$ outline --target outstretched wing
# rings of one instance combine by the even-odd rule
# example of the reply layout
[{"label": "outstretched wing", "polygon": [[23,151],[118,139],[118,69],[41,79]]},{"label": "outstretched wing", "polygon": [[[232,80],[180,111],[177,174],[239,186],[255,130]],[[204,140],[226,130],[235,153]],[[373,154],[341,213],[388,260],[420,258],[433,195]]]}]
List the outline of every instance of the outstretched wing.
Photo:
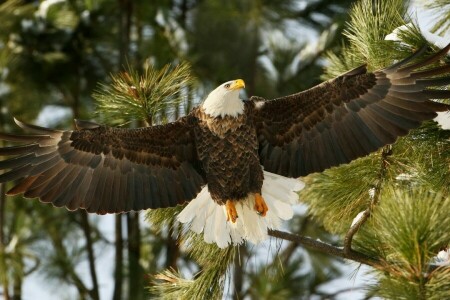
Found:
[{"label": "outstretched wing", "polygon": [[27,198],[39,197],[43,202],[47,202],[59,207],[65,206],[70,210],[81,208],[100,214],[174,206],[192,200],[200,190],[205,181],[196,153],[192,125],[188,120],[189,116],[165,125],[134,129],[112,128],[88,122],[78,121],[79,130],[69,131],[59,131],[26,124],[15,120],[19,126],[32,132],[34,135],[19,135],[0,133],[0,139],[23,143],[18,146],[0,148],[0,155],[14,157],[0,162],[0,169],[8,171],[0,175],[0,182],[22,180],[7,193],[12,194],[24,193]]},{"label": "outstretched wing", "polygon": [[254,108],[253,112],[259,141],[259,151],[261,163],[267,171],[290,177],[302,176],[334,166],[345,163],[374,151],[387,144],[393,143],[398,136],[406,135],[410,129],[420,126],[421,122],[436,117],[436,111],[448,110],[450,106],[429,100],[450,98],[450,90],[428,90],[429,87],[442,86],[450,84],[450,63],[431,67],[432,63],[436,62],[450,50],[450,44],[439,52],[420,61],[412,63],[427,49],[422,49],[410,57],[385,69],[370,73],[362,66],[331,80],[303,92],[263,102],[257,97],[253,98]]}]

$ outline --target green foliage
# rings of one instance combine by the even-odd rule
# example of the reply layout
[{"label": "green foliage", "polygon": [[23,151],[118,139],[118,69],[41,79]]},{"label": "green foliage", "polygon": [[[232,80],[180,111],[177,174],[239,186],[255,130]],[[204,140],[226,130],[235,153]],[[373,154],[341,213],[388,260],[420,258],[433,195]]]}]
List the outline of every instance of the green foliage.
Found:
[{"label": "green foliage", "polygon": [[[351,69],[359,66],[363,64],[367,64],[369,70],[375,70],[385,67],[394,61],[406,56],[411,53],[411,48],[391,41],[385,41],[384,38],[398,27],[404,25],[409,22],[407,15],[407,9],[408,1],[391,0],[381,1],[361,0],[354,4],[350,12],[350,19],[344,32],[348,42],[341,47],[340,55],[329,51],[327,54],[329,63],[322,78],[326,80],[333,78]],[[400,31],[398,35],[402,40],[412,45],[422,45],[426,42],[415,25],[406,30]]]},{"label": "green foliage", "polygon": [[135,120],[146,121],[148,125],[166,121],[172,110],[180,105],[186,96],[183,92],[187,89],[192,88],[193,80],[190,69],[189,64],[183,63],[173,68],[168,65],[164,66],[160,71],[147,64],[144,69],[144,73],[141,75],[130,66],[128,71],[120,73],[116,76],[112,76],[112,85],[101,85],[97,92],[93,96],[97,102],[97,113],[108,123],[118,124]]},{"label": "green foliage", "polygon": [[50,23],[56,28],[64,30],[64,29],[69,30],[73,30],[77,26],[80,21],[80,16],[70,7],[69,3],[65,1],[61,1],[49,6],[45,14],[41,13],[39,15],[40,17],[45,19],[45,21]]},{"label": "green foliage", "polygon": [[[198,76],[209,78],[213,85],[237,78],[245,78],[247,88],[253,94],[255,87],[255,78],[257,74],[264,75],[263,68],[257,61],[259,54],[259,48],[262,44],[261,35],[266,10],[264,6],[259,5],[258,1],[224,1],[201,1],[195,13],[194,21],[192,25],[195,35],[189,35],[188,40],[191,46],[189,50],[195,64]],[[220,39],[213,38],[220,35]]]},{"label": "green foliage", "polygon": [[[96,23],[100,7],[92,7],[92,11],[83,6],[91,1],[66,1],[52,4],[45,15],[37,14],[40,3],[13,0],[0,3],[0,18],[2,22],[0,33],[0,100],[2,109],[0,121],[1,131],[10,131],[18,129],[6,128],[13,115],[32,123],[44,105],[52,104],[70,108],[74,116],[81,117],[85,102],[90,102],[90,94],[94,83],[103,75],[104,69],[110,66],[112,62],[98,59],[96,46],[103,45],[96,34],[103,28],[110,25]],[[2,291],[5,296],[20,299],[22,286],[25,277],[36,271],[50,279],[47,284],[70,285],[78,289],[81,298],[90,293],[88,279],[81,280],[77,270],[79,263],[88,259],[86,243],[79,242],[87,238],[76,213],[69,213],[64,210],[57,210],[36,201],[25,200],[20,197],[5,197],[3,188],[0,203],[0,228],[1,232],[0,253],[9,248],[5,264],[2,256],[0,260],[5,267],[1,269],[2,278]],[[101,238],[94,226],[91,237],[94,244]],[[110,16],[106,14],[102,17],[107,21]],[[91,17],[82,19],[82,15]]]},{"label": "green foliage", "polygon": [[341,53],[337,53],[330,51],[326,53],[326,57],[329,64],[321,77],[323,80],[327,80],[332,79],[338,76],[347,71],[357,67],[363,64],[360,57],[359,58],[354,55],[346,55],[352,51],[351,47],[345,44],[341,45]]},{"label": "green foliage", "polygon": [[225,281],[225,276],[230,264],[234,259],[235,255],[238,255],[235,247],[228,247],[224,249],[220,249],[214,244],[206,244],[203,240],[203,236],[197,235],[192,233],[188,233],[184,241],[184,245],[187,249],[186,250],[193,259],[199,263],[202,271],[195,275],[195,280],[189,280],[183,279],[180,275],[175,272],[167,270],[160,274],[156,275],[155,279],[163,280],[149,289],[157,295],[158,299],[220,299],[223,292]]},{"label": "green foliage", "polygon": [[392,154],[386,158],[388,167],[384,178],[380,178],[381,171],[381,153],[377,152],[346,165],[327,170],[319,174],[315,174],[306,178],[307,188],[301,192],[301,199],[309,204],[310,212],[315,216],[319,216],[326,228],[331,232],[344,234],[348,229],[353,218],[369,205],[371,198],[369,194],[377,185],[380,180],[384,183],[394,184],[400,188],[410,188],[420,185],[436,191],[448,192],[450,176],[450,157],[448,153],[450,146],[449,139],[450,135],[448,131],[442,130],[433,122],[428,122],[418,129],[411,132],[409,136],[400,139],[392,148]]},{"label": "green foliage", "polygon": [[319,61],[321,53],[334,45],[342,36],[334,35],[327,36],[327,42],[325,47],[319,51],[313,51],[312,55],[306,60],[299,55],[301,50],[307,47],[308,40],[305,34],[293,34],[287,27],[305,26],[310,31],[321,33],[337,26],[339,33],[347,16],[345,11],[352,1],[348,0],[342,0],[331,3],[327,1],[309,1],[299,6],[297,1],[288,0],[276,1],[236,0],[224,2],[217,0],[201,2],[194,14],[194,21],[189,29],[196,34],[188,33],[187,38],[191,46],[188,53],[192,58],[194,69],[198,77],[209,78],[208,83],[216,84],[235,78],[241,78],[245,79],[248,96],[260,94],[265,97],[273,97],[293,93],[319,83],[318,78],[322,72],[322,67]]},{"label": "green foliage", "polygon": [[354,4],[351,10],[349,25],[344,32],[350,43],[353,50],[352,54],[355,55],[357,60],[361,59],[361,61],[367,62],[374,68],[379,68],[391,62],[391,57],[385,54],[393,52],[386,51],[383,45],[384,37],[398,27],[405,24],[404,18],[406,14],[407,4],[403,1],[394,0],[380,1],[362,0]]},{"label": "green foliage", "polygon": [[[347,233],[353,218],[362,211],[370,207],[372,215],[354,237],[353,248],[371,257],[378,258],[382,261],[382,272],[375,272],[379,280],[376,286],[371,286],[372,293],[387,299],[445,299],[449,297],[448,290],[449,271],[447,267],[433,268],[434,257],[440,249],[447,246],[450,241],[448,230],[450,219],[448,212],[450,207],[449,195],[450,177],[450,132],[441,129],[433,122],[427,122],[420,128],[412,131],[408,136],[399,139],[384,156],[380,151],[346,165],[330,169],[320,174],[314,174],[306,177],[307,187],[301,194],[301,199],[308,203],[311,214],[329,230],[343,236]],[[344,32],[348,40],[344,45],[340,54],[328,53],[329,64],[324,78],[331,78],[367,62],[369,69],[383,68],[396,60],[404,58],[414,50],[426,43],[415,25],[409,26],[402,30],[397,30],[397,35],[404,43],[385,41],[384,37],[396,28],[409,22],[403,1],[368,1],[362,0],[355,4],[350,14],[349,28]]]},{"label": "green foliage", "polygon": [[170,223],[175,219],[174,216],[175,216],[185,207],[181,206],[175,206],[177,207],[173,207],[155,210],[148,210],[146,213],[146,218],[150,223],[154,224],[156,230],[162,230],[164,226],[168,225]]},{"label": "green foliage", "polygon": [[272,265],[267,266],[264,271],[264,276],[260,276],[262,272],[255,272],[250,274],[252,285],[249,291],[252,298],[269,299],[276,299],[280,300],[285,299],[290,299],[299,294],[300,293],[294,293],[292,286],[296,286],[299,290],[310,291],[307,289],[300,289],[299,283],[303,283],[307,282],[303,277],[308,274],[302,274],[298,271],[304,262],[305,261],[300,260],[293,262],[291,262],[286,266],[275,267]]},{"label": "green foliage", "polygon": [[[307,187],[301,194],[301,198],[307,201],[310,206],[310,212],[326,226],[329,230],[343,235],[347,232],[353,217],[370,205],[369,190],[379,194],[379,204],[373,208],[372,216],[356,236],[353,247],[369,256],[381,258],[384,263],[386,273],[380,273],[379,289],[376,289],[379,294],[390,299],[396,294],[408,299],[418,298],[424,290],[431,295],[443,295],[446,290],[444,282],[436,279],[449,273],[443,269],[438,269],[427,275],[433,256],[450,241],[448,230],[449,222],[448,208],[450,204],[448,197],[448,182],[450,178],[449,132],[439,129],[434,122],[429,122],[406,137],[400,139],[392,148],[392,154],[385,158],[385,164],[381,164],[381,154],[376,153],[347,165],[325,171],[321,174],[316,174],[307,178]],[[384,176],[380,177],[383,165],[387,167]],[[381,191],[375,189],[381,179]],[[428,292],[433,281],[433,293]]]},{"label": "green foliage", "polygon": [[34,119],[44,105],[50,104],[74,108],[75,117],[80,117],[84,108],[81,104],[91,101],[90,95],[97,81],[106,75],[114,62],[103,58],[110,57],[114,60],[113,50],[105,51],[106,45],[103,38],[99,38],[99,34],[107,27],[111,30],[109,25],[111,16],[107,14],[99,16],[99,7],[94,7],[90,10],[84,5],[90,1],[67,1],[55,3],[49,6],[47,11],[38,9],[46,3],[40,6],[25,4],[21,1],[8,1],[2,4],[6,21],[2,25],[2,30],[0,34],[0,74],[3,70],[2,79],[9,87],[8,98],[8,105],[9,112],[24,119]]},{"label": "green foliage", "polygon": [[433,258],[441,248],[447,245],[450,240],[448,229],[450,225],[450,217],[446,208],[450,207],[450,198],[440,193],[431,192],[425,189],[417,188],[409,190],[399,189],[395,186],[386,187],[382,195],[380,204],[374,212],[369,227],[358,235],[357,245],[361,249],[371,249],[372,255],[379,257],[383,260],[386,273],[379,273],[380,280],[377,289],[380,296],[392,299],[397,295],[404,299],[423,299],[423,295],[437,299],[446,299],[448,295],[448,282],[450,275],[448,268],[442,267],[430,271],[434,262]]},{"label": "green foliage", "polygon": [[[158,281],[150,288],[150,292],[161,299],[218,299],[222,296],[225,279],[225,276],[230,264],[234,259],[236,248],[230,247],[223,249],[218,248],[216,244],[207,244],[203,239],[203,235],[199,235],[189,231],[183,231],[177,239],[184,249],[188,257],[199,264],[200,270],[195,276],[195,280],[186,280],[174,270],[167,270],[155,276]],[[159,232],[167,230],[168,227],[175,226],[175,217],[184,207],[179,207],[154,210],[149,210],[146,215],[153,228]],[[170,231],[177,232],[173,227]]]},{"label": "green foliage", "polygon": [[300,199],[309,205],[310,213],[315,216],[319,216],[326,229],[333,233],[345,233],[349,227],[353,218],[361,211],[365,209],[370,202],[369,190],[373,189],[379,178],[380,167],[379,158],[379,153],[367,157],[359,159],[349,164],[336,168],[332,168],[321,173],[305,178],[306,188],[300,192]]},{"label": "green foliage", "polygon": [[[284,249],[278,251],[271,257],[272,261],[267,264],[261,264],[248,274],[249,279],[252,283],[249,288],[248,293],[252,299],[309,299],[317,290],[320,285],[327,282],[333,278],[338,277],[341,273],[338,265],[332,257],[314,251],[310,251],[291,244]],[[301,255],[293,255],[292,251],[297,248]],[[315,234],[322,231],[316,229]]]},{"label": "green foliage", "polygon": [[399,139],[394,148],[394,156],[397,161],[396,167],[398,171],[390,177],[395,177],[403,173],[407,175],[407,180],[403,180],[403,183],[397,183],[405,187],[424,186],[433,191],[440,191],[445,194],[449,194],[450,184],[450,132],[447,130],[443,130],[434,122],[427,122],[418,129],[414,130],[406,137]]},{"label": "green foliage", "polygon": [[438,34],[445,34],[450,28],[450,0],[421,0],[425,7],[432,9],[434,13],[438,16],[433,27],[433,31],[434,31]]},{"label": "green foliage", "polygon": [[402,272],[406,271],[412,275],[419,277],[426,271],[427,265],[431,259],[438,251],[440,247],[447,244],[450,239],[450,232],[446,229],[450,228],[450,216],[444,208],[449,207],[450,203],[450,198],[428,191],[423,191],[419,189],[415,189],[410,192],[397,189],[395,191],[387,189],[382,197],[383,200],[373,216],[374,223],[378,225],[374,227],[375,235],[379,238],[380,244],[389,247],[383,247],[384,258],[391,263],[389,267],[395,270],[399,265]]},{"label": "green foliage", "polygon": [[[19,27],[18,21],[25,16],[30,16],[34,10],[31,5],[23,5],[23,1],[19,0],[10,0],[8,1],[3,1],[0,5],[0,18],[2,21],[2,27],[4,28]],[[0,33],[0,35],[7,34],[7,32],[2,30]]]},{"label": "green foliage", "polygon": [[432,276],[427,283],[426,288],[426,293],[427,299],[434,300],[446,299],[450,298],[450,268],[444,266],[444,267],[436,270],[432,272]]}]

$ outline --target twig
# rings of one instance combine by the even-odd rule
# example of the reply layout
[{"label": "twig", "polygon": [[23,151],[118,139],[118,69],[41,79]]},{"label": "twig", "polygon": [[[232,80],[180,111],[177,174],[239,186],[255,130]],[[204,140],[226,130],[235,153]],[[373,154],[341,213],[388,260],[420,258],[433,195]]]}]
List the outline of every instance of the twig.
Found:
[{"label": "twig", "polygon": [[316,250],[323,253],[347,259],[355,261],[372,267],[377,269],[384,270],[383,263],[379,260],[368,256],[362,253],[352,250],[349,252],[344,250],[344,248],[334,246],[330,244],[316,240],[311,238],[287,232],[276,230],[269,230],[268,234],[271,236],[298,243],[308,248]]},{"label": "twig", "polygon": [[349,253],[353,251],[352,248],[352,241],[354,236],[358,231],[363,224],[367,221],[371,214],[371,209],[370,207],[366,209],[361,217],[356,223],[352,225],[345,236],[344,241],[344,246],[343,248],[345,252]]},{"label": "twig", "polygon": [[382,152],[380,170],[378,178],[378,182],[374,188],[374,194],[372,198],[369,206],[364,212],[360,219],[352,225],[345,236],[344,241],[344,251],[348,254],[354,252],[352,249],[352,243],[354,235],[356,234],[361,227],[369,218],[371,214],[374,207],[378,204],[380,197],[382,181],[385,176],[387,169],[387,157],[392,154],[392,145],[388,145],[383,148]]},{"label": "twig", "polygon": [[365,290],[368,288],[364,286],[361,286],[357,287],[351,287],[342,289],[330,294],[323,292],[314,291],[314,296],[320,296],[320,299],[335,299],[339,294],[356,291],[357,290]]}]

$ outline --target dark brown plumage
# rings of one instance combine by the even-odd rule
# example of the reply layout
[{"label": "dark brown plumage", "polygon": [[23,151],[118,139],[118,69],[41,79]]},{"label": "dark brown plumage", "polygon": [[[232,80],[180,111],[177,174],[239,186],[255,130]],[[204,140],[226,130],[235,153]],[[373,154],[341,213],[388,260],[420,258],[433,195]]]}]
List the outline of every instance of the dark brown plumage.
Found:
[{"label": "dark brown plumage", "polygon": [[78,129],[73,131],[58,131],[17,122],[19,126],[34,133],[30,135],[0,134],[0,139],[22,143],[18,146],[0,148],[0,155],[15,157],[0,162],[0,169],[8,171],[0,176],[0,182],[21,180],[7,193],[12,194],[24,193],[25,197],[38,197],[44,202],[73,210],[79,208],[102,214],[173,206],[192,200],[206,183],[215,202],[223,204],[227,199],[240,200],[250,193],[260,193],[263,179],[260,163],[268,171],[290,177],[297,177],[345,163],[374,151],[404,135],[411,129],[436,116],[436,111],[446,111],[450,106],[429,100],[450,98],[450,90],[428,90],[429,87],[449,85],[450,64],[432,65],[448,52],[450,45],[441,51],[425,59],[416,61],[425,49],[402,61],[385,69],[369,74],[363,66],[301,93],[267,101],[257,97],[245,101],[243,114],[212,117],[200,106],[188,115],[170,124],[137,129],[112,128],[88,122],[77,122]]},{"label": "dark brown plumage", "polygon": [[[450,84],[450,64],[444,64],[423,70],[419,68],[429,66],[444,56],[450,50],[450,44],[437,53],[425,59],[409,64],[420,56],[426,49],[425,47],[406,59],[383,70],[368,74],[364,65],[303,92],[284,97],[262,102],[261,109],[257,109],[254,116],[258,134],[260,160],[265,170],[289,177],[296,177],[322,171],[327,168],[345,163],[374,151],[387,144],[393,143],[398,136],[406,135],[410,129],[417,128],[423,121],[435,118],[437,111],[449,110],[449,105],[430,101],[430,99],[450,99],[450,90],[428,90],[429,87],[442,86]],[[260,98],[254,98],[254,102],[259,102]],[[432,77],[446,74],[446,77]]]},{"label": "dark brown plumage", "polygon": [[24,193],[25,197],[38,197],[44,202],[50,202],[59,207],[64,206],[71,210],[83,208],[90,212],[95,212],[99,214],[175,206],[195,197],[205,183],[202,169],[197,157],[192,130],[188,120],[193,117],[188,116],[168,125],[136,129],[124,129],[107,127],[88,122],[77,122],[78,130],[72,131],[58,131],[25,124],[16,120],[18,125],[36,134],[23,136],[0,133],[0,139],[27,143],[26,145],[1,148],[0,155],[18,155],[12,159],[0,161],[0,169],[12,169],[0,176],[1,183],[26,178],[9,191],[8,194]]},{"label": "dark brown plumage", "polygon": [[258,144],[256,136],[256,132],[253,122],[252,114],[249,110],[254,108],[250,105],[246,105],[245,109],[243,114],[236,118],[229,116],[213,119],[205,114],[201,108],[196,109],[191,113],[198,119],[199,125],[195,128],[197,150],[199,158],[202,161],[208,185],[208,189],[213,199],[220,204],[225,204],[226,200],[232,199],[238,200],[246,198],[248,193],[261,193],[261,189],[263,182],[263,175],[258,156]]}]

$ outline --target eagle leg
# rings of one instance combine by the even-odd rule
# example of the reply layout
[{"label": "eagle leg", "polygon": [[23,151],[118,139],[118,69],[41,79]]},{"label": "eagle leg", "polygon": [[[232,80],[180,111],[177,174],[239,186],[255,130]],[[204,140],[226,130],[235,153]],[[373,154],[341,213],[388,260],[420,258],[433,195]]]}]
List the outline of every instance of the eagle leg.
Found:
[{"label": "eagle leg", "polygon": [[228,221],[232,221],[230,222],[235,223],[238,217],[236,209],[234,202],[235,201],[229,200],[227,200],[225,206],[226,206],[227,220]]},{"label": "eagle leg", "polygon": [[260,216],[265,216],[268,210],[268,207],[260,193],[255,193],[255,203],[254,208]]}]

